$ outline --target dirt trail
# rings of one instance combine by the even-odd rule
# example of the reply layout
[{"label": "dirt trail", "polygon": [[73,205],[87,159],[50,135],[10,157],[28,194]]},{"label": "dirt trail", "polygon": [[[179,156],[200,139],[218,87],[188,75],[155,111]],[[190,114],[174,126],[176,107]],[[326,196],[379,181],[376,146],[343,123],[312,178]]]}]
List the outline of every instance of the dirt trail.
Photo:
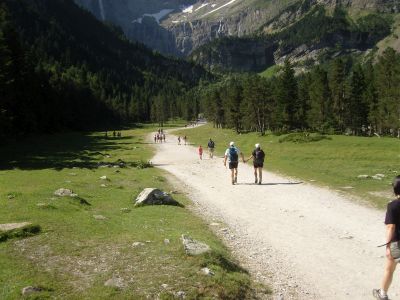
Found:
[{"label": "dirt trail", "polygon": [[[218,230],[223,234],[227,243],[233,251],[258,278],[272,284],[275,292],[279,299],[372,299],[371,290],[379,285],[384,265],[384,249],[375,246],[384,242],[384,212],[351,202],[336,192],[276,175],[270,172],[263,172],[263,185],[255,185],[252,167],[243,163],[239,164],[238,185],[230,185],[230,172],[224,167],[222,157],[199,160],[196,147],[177,145],[175,137],[168,135],[169,142],[156,145],[157,152],[152,161],[157,166],[171,173],[178,179],[181,190],[188,191],[190,197],[208,217],[209,223],[216,219],[226,224],[227,228]],[[391,299],[400,299],[400,280],[396,275],[390,293]],[[268,171],[268,154],[265,167]],[[220,148],[226,145],[216,145]]]}]

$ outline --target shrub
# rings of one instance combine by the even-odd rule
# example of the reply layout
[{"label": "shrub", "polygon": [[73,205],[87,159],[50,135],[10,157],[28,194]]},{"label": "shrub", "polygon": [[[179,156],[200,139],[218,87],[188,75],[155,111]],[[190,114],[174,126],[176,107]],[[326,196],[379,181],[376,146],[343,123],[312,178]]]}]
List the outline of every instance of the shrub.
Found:
[{"label": "shrub", "polygon": [[299,132],[301,133],[292,133],[285,136],[279,139],[279,143],[289,142],[298,143],[307,143],[320,141],[325,139],[330,140],[331,140],[331,138],[325,135],[324,135],[317,133]]}]

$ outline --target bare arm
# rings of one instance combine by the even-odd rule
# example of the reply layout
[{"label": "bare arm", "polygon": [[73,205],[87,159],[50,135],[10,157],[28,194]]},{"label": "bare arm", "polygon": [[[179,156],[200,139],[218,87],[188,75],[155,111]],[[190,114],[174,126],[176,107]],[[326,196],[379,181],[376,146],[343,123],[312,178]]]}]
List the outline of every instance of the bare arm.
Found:
[{"label": "bare arm", "polygon": [[390,243],[393,239],[395,234],[396,225],[394,224],[387,224],[386,227],[386,240],[387,244],[386,249],[386,254],[389,259],[393,259],[390,252]]},{"label": "bare arm", "polygon": [[224,166],[226,166],[227,156],[226,154],[224,157]]}]

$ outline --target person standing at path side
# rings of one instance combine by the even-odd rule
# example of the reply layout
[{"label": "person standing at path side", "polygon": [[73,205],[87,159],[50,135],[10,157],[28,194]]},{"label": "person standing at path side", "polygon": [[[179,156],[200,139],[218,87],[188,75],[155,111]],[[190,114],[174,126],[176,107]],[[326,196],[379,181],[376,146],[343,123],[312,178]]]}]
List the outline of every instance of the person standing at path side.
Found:
[{"label": "person standing at path side", "polygon": [[178,145],[181,145],[181,138],[182,137],[178,136]]},{"label": "person standing at path side", "polygon": [[185,146],[187,143],[187,137],[186,135],[183,137],[184,143]]},{"label": "person standing at path side", "polygon": [[203,150],[202,146],[200,145],[198,149],[198,152],[200,160],[202,160]]},{"label": "person standing at path side", "polygon": [[386,229],[386,263],[383,277],[380,289],[373,289],[373,295],[376,299],[385,300],[389,300],[387,293],[390,286],[393,278],[393,274],[400,259],[400,175],[394,179],[393,184],[393,188],[396,198],[387,205],[387,210],[385,219]]},{"label": "person standing at path side", "polygon": [[[250,157],[246,160],[244,161],[246,162],[251,159],[253,159],[253,163],[255,180],[255,184],[257,184],[257,182],[260,186],[262,182],[262,170],[264,162],[265,156],[265,152],[261,149],[260,144],[255,144],[255,148],[252,153]],[[257,175],[258,172],[258,177]]]},{"label": "person standing at path side", "polygon": [[214,141],[210,138],[207,147],[208,145],[209,156],[211,160],[213,157],[215,146],[215,145]]},{"label": "person standing at path side", "polygon": [[224,157],[224,165],[226,168],[226,163],[228,159],[229,163],[229,168],[231,171],[231,177],[232,185],[233,185],[238,182],[237,181],[238,172],[239,154],[242,158],[243,163],[244,161],[244,157],[243,155],[237,147],[235,147],[234,142],[230,142],[229,146],[230,147],[226,149]]}]

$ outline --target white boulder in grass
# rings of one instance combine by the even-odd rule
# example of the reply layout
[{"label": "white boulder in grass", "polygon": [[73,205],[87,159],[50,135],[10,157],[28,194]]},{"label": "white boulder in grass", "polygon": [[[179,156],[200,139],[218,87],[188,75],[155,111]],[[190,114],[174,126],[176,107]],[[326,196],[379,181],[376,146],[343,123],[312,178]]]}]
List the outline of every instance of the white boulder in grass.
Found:
[{"label": "white boulder in grass", "polygon": [[135,205],[135,206],[156,205],[164,205],[181,206],[181,204],[175,200],[167,193],[155,188],[146,188],[134,199]]},{"label": "white boulder in grass", "polygon": [[211,249],[208,245],[202,242],[195,240],[192,238],[188,236],[184,235],[181,237],[184,248],[184,249],[187,255],[194,256],[200,255],[210,251]]},{"label": "white boulder in grass", "polygon": [[61,188],[57,190],[54,193],[55,196],[58,196],[63,197],[68,196],[75,195],[72,190],[64,188]]}]

